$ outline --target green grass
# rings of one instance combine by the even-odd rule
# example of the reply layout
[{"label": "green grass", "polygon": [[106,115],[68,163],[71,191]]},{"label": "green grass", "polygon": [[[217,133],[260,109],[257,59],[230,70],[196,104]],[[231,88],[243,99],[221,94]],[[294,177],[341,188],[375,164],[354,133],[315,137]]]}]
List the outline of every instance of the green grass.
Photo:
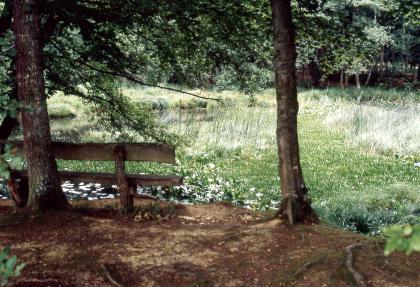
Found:
[{"label": "green grass", "polygon": [[[403,112],[415,108],[419,101],[418,94],[408,92],[386,91],[378,89],[356,90],[327,89],[323,90],[304,90],[300,92],[301,111],[299,117],[299,130],[303,171],[316,210],[324,221],[336,226],[365,233],[376,234],[385,226],[390,224],[412,222],[420,215],[420,169],[413,165],[420,160],[416,150],[409,147],[416,146],[420,126],[410,121],[417,121],[418,117],[406,118],[394,113],[396,109]],[[185,176],[185,185],[174,189],[166,197],[195,202],[202,202],[226,200],[242,205],[260,209],[275,208],[280,199],[275,140],[275,99],[273,90],[268,90],[256,97],[257,101],[256,107],[248,108],[248,98],[240,93],[227,91],[220,94],[206,91],[194,91],[202,95],[224,98],[229,104],[223,107],[211,102],[204,107],[183,95],[175,95],[155,89],[131,89],[124,92],[134,100],[150,102],[158,96],[163,103],[162,121],[173,131],[183,136],[187,143],[177,148],[177,166],[148,163],[128,163],[128,171],[134,173],[171,173]],[[74,140],[91,141],[110,140],[109,135],[96,129],[94,125],[86,120],[86,115],[79,113],[69,127],[53,127],[55,134],[65,132],[68,140],[74,134]],[[400,119],[389,124],[386,129],[393,130],[409,127],[416,137],[404,137],[397,141],[398,136],[389,137],[386,141],[397,144],[388,145],[386,150],[369,148],[382,137],[373,137],[381,127],[372,128],[379,115]],[[114,162],[86,162],[68,161],[59,163],[60,169],[91,171],[101,171],[114,172]],[[380,109],[378,113],[364,113],[363,121],[357,119],[348,109]],[[372,136],[367,144],[352,144],[360,134],[369,132]],[[341,115],[340,125],[330,119]],[[89,108],[79,108],[84,114]],[[154,192],[162,192],[158,187]],[[404,157],[395,156],[404,153]]]},{"label": "green grass", "polygon": [[48,99],[48,107],[50,118],[55,119],[55,118],[59,119],[64,118],[73,118],[79,115],[87,114],[89,107],[83,103],[83,101],[76,97],[72,96],[65,96],[61,94],[58,94]]},{"label": "green grass", "polygon": [[307,117],[307,131],[301,131],[301,138],[302,164],[307,183],[310,189],[314,204],[318,212],[323,219],[335,225],[358,231],[375,233],[388,224],[414,221],[420,210],[420,181],[419,170],[415,168],[412,162],[389,156],[368,153],[363,150],[346,146],[344,136],[338,132],[329,131],[322,127],[322,123],[319,118]]}]

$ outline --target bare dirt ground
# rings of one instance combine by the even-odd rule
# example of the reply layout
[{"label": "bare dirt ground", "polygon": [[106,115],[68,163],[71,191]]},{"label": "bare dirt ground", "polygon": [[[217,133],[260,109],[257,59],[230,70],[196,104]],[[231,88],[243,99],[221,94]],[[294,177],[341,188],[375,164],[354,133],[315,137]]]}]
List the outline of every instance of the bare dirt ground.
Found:
[{"label": "bare dirt ground", "polygon": [[[420,286],[420,254],[408,256],[398,253],[384,258],[382,241],[321,225],[287,228],[277,219],[271,219],[265,214],[221,204],[188,206],[157,207],[149,208],[146,201],[136,201],[136,206],[142,206],[142,218],[129,218],[119,215],[113,208],[118,202],[104,200],[90,203],[74,203],[74,209],[63,212],[48,213],[32,218],[25,218],[16,224],[0,227],[0,245],[13,244],[13,253],[17,255],[20,261],[27,264],[21,276],[12,286],[205,286],[356,286],[352,274],[346,266],[347,253],[346,247],[355,244],[352,266],[364,276],[365,286]],[[2,201],[0,208],[3,219],[10,217],[10,203]]]}]

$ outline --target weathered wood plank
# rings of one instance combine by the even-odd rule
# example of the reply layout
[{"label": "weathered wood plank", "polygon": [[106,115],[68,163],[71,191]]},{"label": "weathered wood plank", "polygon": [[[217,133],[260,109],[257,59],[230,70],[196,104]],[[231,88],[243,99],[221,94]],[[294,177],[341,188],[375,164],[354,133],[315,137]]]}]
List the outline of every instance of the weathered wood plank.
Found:
[{"label": "weathered wood plank", "polygon": [[[155,175],[151,174],[143,175],[136,175],[126,174],[126,178],[130,187],[135,185],[142,186],[177,186],[183,184],[183,179],[181,176],[169,175]],[[117,183],[117,179],[115,174],[107,173],[96,173],[78,172],[60,171],[59,173],[61,181],[67,181],[88,182],[99,183],[103,184],[116,185]],[[27,173],[26,170],[12,170],[12,177],[17,178],[27,177]]]},{"label": "weathered wood plank", "polygon": [[[126,143],[122,144],[118,143],[90,143],[76,144],[72,143],[52,142],[56,159],[71,160],[107,160],[111,161],[115,160],[113,152],[116,146],[122,145],[125,150],[125,161],[144,161],[168,163],[175,164],[175,147],[171,145],[163,144],[137,143]],[[23,142],[19,141],[2,141],[2,143],[10,144],[16,155],[25,156]]]}]

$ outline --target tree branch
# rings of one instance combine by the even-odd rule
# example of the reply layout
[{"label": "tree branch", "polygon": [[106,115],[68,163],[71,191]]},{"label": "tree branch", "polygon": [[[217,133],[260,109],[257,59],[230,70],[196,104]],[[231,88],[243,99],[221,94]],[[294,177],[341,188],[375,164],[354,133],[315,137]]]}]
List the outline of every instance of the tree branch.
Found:
[{"label": "tree branch", "polygon": [[[162,86],[160,85],[156,85],[144,82],[138,79],[136,75],[133,74],[128,71],[103,70],[93,66],[81,60],[76,59],[74,61],[92,70],[100,73],[105,74],[111,75],[117,77],[121,77],[138,84],[145,86],[158,88],[192,96],[198,98],[205,100],[210,100],[215,101],[221,103],[222,99],[220,98],[204,97],[197,94],[191,93],[180,89]],[[63,57],[67,58],[65,53],[55,42],[51,44],[61,53]]]}]

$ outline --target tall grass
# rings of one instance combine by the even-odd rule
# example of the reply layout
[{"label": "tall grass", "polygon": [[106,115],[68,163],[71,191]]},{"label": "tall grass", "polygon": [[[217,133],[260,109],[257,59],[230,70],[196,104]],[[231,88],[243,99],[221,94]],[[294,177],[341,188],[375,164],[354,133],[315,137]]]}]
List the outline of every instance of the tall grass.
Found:
[{"label": "tall grass", "polygon": [[196,152],[211,149],[217,149],[227,151],[245,148],[264,149],[275,143],[275,111],[272,109],[253,107],[254,108],[240,107],[229,109],[220,109],[208,112],[194,113],[171,113],[163,116],[163,121],[168,121],[167,118],[171,117],[169,122],[171,130],[189,140],[188,149],[192,152]]},{"label": "tall grass", "polygon": [[325,123],[328,127],[336,128],[346,134],[348,144],[362,147],[371,152],[393,154],[404,157],[416,156],[420,157],[420,104],[407,105],[398,107],[376,106],[349,103],[342,105],[335,110],[331,112],[326,116]]},{"label": "tall grass", "polygon": [[418,103],[420,102],[420,94],[418,90],[382,89],[384,88],[372,87],[364,88],[360,89],[350,88],[343,89],[343,88],[330,87],[322,90],[317,89],[305,90],[305,89],[300,92],[310,97],[316,99],[323,97],[327,97],[336,100],[342,100],[357,103],[373,103],[392,104],[396,105]]},{"label": "tall grass", "polygon": [[[419,95],[411,92],[386,91],[379,89],[334,89],[300,91],[299,131],[303,171],[316,210],[324,221],[336,226],[366,233],[375,234],[389,224],[412,222],[420,215],[420,170],[412,162],[417,160],[419,148]],[[274,90],[270,89],[256,96],[256,107],[248,107],[249,99],[241,93],[226,91],[220,94],[207,91],[199,92],[203,95],[224,98],[227,104],[223,106],[214,103],[204,106],[189,96],[168,94],[156,89],[131,89],[124,90],[134,101],[155,101],[157,96],[163,108],[156,108],[156,112],[167,126],[185,139],[186,144],[177,148],[177,166],[148,163],[128,163],[127,170],[132,173],[156,173],[179,174],[185,176],[185,184],[167,193],[158,188],[151,190],[153,194],[162,194],[166,197],[192,202],[202,202],[228,200],[243,206],[262,209],[275,208],[280,199],[275,138],[275,101]],[[71,134],[78,135],[85,141],[109,140],[107,132],[96,128],[85,115],[79,114],[73,120],[74,126],[61,129],[56,125],[53,132],[68,131],[68,140],[72,141]],[[100,172],[113,172],[113,162],[97,162],[59,161],[60,169]]]},{"label": "tall grass", "polygon": [[80,98],[73,96],[64,96],[61,92],[48,99],[48,111],[51,119],[58,118],[58,119],[63,118],[72,118],[83,115],[87,114],[89,110],[89,106],[85,104]]}]

